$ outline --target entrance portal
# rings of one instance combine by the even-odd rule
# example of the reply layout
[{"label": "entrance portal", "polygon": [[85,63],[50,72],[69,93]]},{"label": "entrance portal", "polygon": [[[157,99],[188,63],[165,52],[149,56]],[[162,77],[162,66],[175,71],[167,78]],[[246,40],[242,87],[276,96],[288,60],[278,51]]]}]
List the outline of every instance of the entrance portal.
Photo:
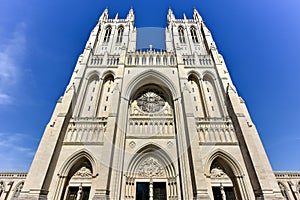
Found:
[{"label": "entrance portal", "polygon": [[147,182],[137,182],[136,191],[136,200],[167,200],[166,187],[166,183],[164,182],[153,182],[155,183]]}]

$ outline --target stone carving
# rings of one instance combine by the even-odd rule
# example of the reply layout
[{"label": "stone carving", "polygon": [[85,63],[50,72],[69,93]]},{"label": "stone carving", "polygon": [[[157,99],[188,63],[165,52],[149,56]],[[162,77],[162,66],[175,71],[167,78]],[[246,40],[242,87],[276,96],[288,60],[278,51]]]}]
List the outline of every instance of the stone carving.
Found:
[{"label": "stone carving", "polygon": [[211,177],[214,178],[227,178],[228,177],[226,173],[219,167],[215,167],[217,168],[213,168],[211,171]]},{"label": "stone carving", "polygon": [[134,141],[131,141],[129,144],[130,147],[133,148],[137,145],[136,144]]},{"label": "stone carving", "polygon": [[150,178],[155,177],[160,177],[164,176],[164,170],[162,166],[157,159],[153,158],[154,157],[149,157],[142,162],[138,168],[138,175],[142,177]]},{"label": "stone carving", "polygon": [[91,177],[92,175],[91,170],[86,167],[83,167],[75,173],[74,176],[78,178],[78,177],[80,178],[84,178]]},{"label": "stone carving", "polygon": [[165,104],[165,100],[160,96],[158,91],[154,89],[150,89],[146,91],[137,99],[137,105],[145,112],[150,113],[154,113],[159,111],[163,108]]}]

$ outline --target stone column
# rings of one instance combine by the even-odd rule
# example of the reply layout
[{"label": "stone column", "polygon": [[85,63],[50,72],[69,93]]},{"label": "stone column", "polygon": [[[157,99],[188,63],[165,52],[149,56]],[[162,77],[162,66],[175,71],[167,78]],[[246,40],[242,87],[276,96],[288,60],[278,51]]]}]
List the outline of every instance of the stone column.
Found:
[{"label": "stone column", "polygon": [[149,200],[153,200],[153,182],[154,181],[150,180],[149,187]]}]

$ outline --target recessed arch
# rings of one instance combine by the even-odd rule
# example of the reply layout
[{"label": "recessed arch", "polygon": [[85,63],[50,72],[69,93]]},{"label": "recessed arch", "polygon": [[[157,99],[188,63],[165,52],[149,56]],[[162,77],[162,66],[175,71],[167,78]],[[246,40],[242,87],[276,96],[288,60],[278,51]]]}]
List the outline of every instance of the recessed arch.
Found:
[{"label": "recessed arch", "polygon": [[194,70],[191,70],[187,72],[187,77],[191,76],[191,75],[196,77],[196,78],[200,80],[203,79],[203,75],[201,73]]},{"label": "recessed arch", "polygon": [[171,178],[176,176],[175,169],[171,158],[170,157],[162,147],[157,144],[154,144],[150,142],[144,145],[137,150],[132,156],[129,160],[131,160],[130,161],[127,168],[127,175],[130,176],[135,176],[135,174],[139,165],[145,158],[152,157],[158,159],[163,166],[166,172],[166,178]]},{"label": "recessed arch", "polygon": [[106,70],[108,71],[104,71],[101,78],[103,80],[110,76],[114,79],[115,79],[115,75],[116,76],[114,71],[110,70]]},{"label": "recessed arch", "polygon": [[205,165],[205,170],[206,174],[209,174],[210,172],[210,168],[214,160],[219,159],[221,159],[227,163],[232,170],[234,174],[232,175],[237,176],[243,176],[244,174],[241,169],[242,169],[238,162],[233,156],[221,149],[217,149],[208,156],[208,159]]},{"label": "recessed arch", "polygon": [[[249,195],[246,189],[246,183],[245,176],[243,172],[242,168],[239,164],[239,163],[233,156],[226,152],[220,149],[215,150],[212,154],[208,156],[208,159],[205,166],[205,173],[207,177],[211,179],[211,181],[212,181],[214,177],[218,177],[223,174],[228,177],[231,181],[232,185],[231,186],[231,195],[235,196],[235,198],[240,199],[249,199]],[[219,186],[221,191],[225,192],[223,189],[222,183],[221,181]],[[212,187],[214,195],[216,190]],[[218,171],[221,173],[216,173],[214,172]],[[217,174],[220,174],[216,176],[213,176]]]},{"label": "recessed arch", "polygon": [[96,164],[96,160],[89,151],[85,149],[82,149],[74,153],[67,159],[66,160],[63,164],[61,170],[60,168],[59,175],[62,176],[67,176],[70,174],[71,168],[73,168],[79,161],[83,159],[87,159],[91,164],[92,169],[97,169]]},{"label": "recessed arch", "polygon": [[170,79],[161,73],[155,70],[150,69],[150,70],[143,72],[137,75],[131,80],[126,88],[124,95],[125,98],[129,100],[138,89],[145,85],[154,83],[159,86],[166,89],[166,90],[170,90],[173,99],[175,99],[179,96],[179,92],[177,90],[174,85],[175,85]]}]

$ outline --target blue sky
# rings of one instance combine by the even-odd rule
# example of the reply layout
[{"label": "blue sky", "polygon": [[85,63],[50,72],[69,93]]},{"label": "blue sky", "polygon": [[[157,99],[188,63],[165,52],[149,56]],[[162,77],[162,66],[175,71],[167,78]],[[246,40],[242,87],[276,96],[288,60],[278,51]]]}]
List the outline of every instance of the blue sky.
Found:
[{"label": "blue sky", "polygon": [[171,6],[177,18],[182,18],[183,12],[191,19],[194,7],[197,8],[211,31],[220,52],[224,57],[234,82],[240,94],[246,102],[253,120],[256,125],[274,170],[300,170],[300,162],[297,154],[300,150],[300,138],[298,126],[300,122],[300,65],[298,59],[300,55],[300,0],[253,0],[249,1],[237,0],[150,0],[90,0],[84,1],[72,0],[53,0],[49,1],[35,0],[0,0],[0,135],[0,171],[27,171],[29,167],[44,129],[50,118],[57,100],[63,93],[73,71],[77,58],[82,51],[92,29],[105,7],[109,7],[110,17],[114,17],[118,11],[120,17],[125,17],[130,7],[134,7],[137,27],[166,27],[166,21],[167,9]]}]

